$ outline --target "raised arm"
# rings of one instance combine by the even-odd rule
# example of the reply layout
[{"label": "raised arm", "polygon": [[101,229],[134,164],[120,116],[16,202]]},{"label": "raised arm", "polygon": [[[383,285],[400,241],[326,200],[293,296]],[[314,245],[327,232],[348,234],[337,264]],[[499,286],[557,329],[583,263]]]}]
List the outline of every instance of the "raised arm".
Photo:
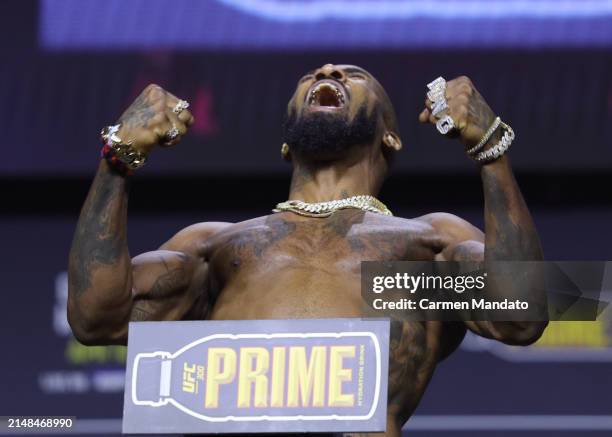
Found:
[{"label": "raised arm", "polygon": [[[118,165],[102,159],[79,218],[69,257],[68,280],[69,288],[68,319],[77,339],[86,344],[125,343],[129,319],[178,319],[186,313],[193,301],[189,294],[201,285],[207,268],[195,248],[185,244],[183,236],[179,235],[169,242],[165,250],[144,255],[131,260],[127,243],[127,216],[129,177]],[[172,111],[179,100],[159,87],[148,86],[119,119],[120,127],[117,135],[126,141],[132,141],[132,148],[147,156],[155,146],[168,140],[164,135],[175,126],[179,135],[166,145],[176,144],[194,119],[186,109],[178,114]],[[142,296],[156,297],[155,304]]]},{"label": "raised arm", "polygon": [[[539,261],[544,259],[538,234],[529,211],[514,177],[508,157],[505,155],[479,166],[483,186],[485,207],[485,234],[466,222],[448,214],[434,214],[425,217],[444,237],[447,244],[440,257],[445,260],[494,262],[499,261]],[[446,113],[452,117],[457,130],[449,136],[457,136],[468,150],[477,145],[495,119],[495,115],[469,79],[464,77],[448,82],[446,93],[449,108]],[[539,338],[547,323],[543,320],[539,322],[510,322],[470,321],[466,322],[469,329],[485,337],[492,338],[511,344],[530,344]],[[516,298],[515,292],[519,286],[526,288],[534,302],[541,308],[546,307],[546,297],[538,275],[529,275],[527,282],[509,284],[506,280],[491,278],[487,292],[496,297]],[[437,123],[437,118],[432,115],[432,101],[426,100],[426,108],[419,117],[421,122]],[[502,129],[498,128],[482,150],[489,150],[502,140]]]}]

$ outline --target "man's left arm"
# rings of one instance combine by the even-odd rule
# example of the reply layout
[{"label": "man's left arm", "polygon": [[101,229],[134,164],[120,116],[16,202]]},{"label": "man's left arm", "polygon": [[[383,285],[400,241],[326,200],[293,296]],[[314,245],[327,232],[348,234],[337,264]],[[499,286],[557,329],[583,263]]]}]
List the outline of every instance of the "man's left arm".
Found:
[{"label": "man's left arm", "polygon": [[[479,167],[484,194],[485,235],[467,222],[447,214],[429,216],[428,220],[449,242],[441,255],[442,259],[461,261],[483,261],[487,264],[497,261],[543,261],[543,254],[538,234],[526,204],[513,174],[508,157],[505,155]],[[448,113],[453,117],[456,128],[455,134],[468,149],[478,143],[495,119],[495,115],[469,79],[464,77],[447,82]],[[528,322],[508,321],[466,321],[468,328],[478,334],[510,344],[531,344],[540,337],[547,324],[545,320]],[[546,308],[546,298],[539,275],[528,275],[527,282],[521,282],[520,287],[526,287],[535,303]],[[497,297],[512,296],[517,284],[508,284],[508,281],[489,278],[487,292]],[[431,102],[426,99],[426,108],[419,117],[421,122],[437,122],[431,113]],[[501,128],[498,128],[483,150],[488,150],[502,139]]]}]

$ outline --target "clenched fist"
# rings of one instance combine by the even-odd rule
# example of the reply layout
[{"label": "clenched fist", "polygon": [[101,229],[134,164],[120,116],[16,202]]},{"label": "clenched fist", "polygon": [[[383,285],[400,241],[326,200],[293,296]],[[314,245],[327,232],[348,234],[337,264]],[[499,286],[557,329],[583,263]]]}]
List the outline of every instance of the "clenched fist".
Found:
[{"label": "clenched fist", "polygon": [[194,119],[189,110],[183,109],[177,114],[173,110],[181,100],[157,85],[152,84],[147,86],[144,90],[120,117],[118,123],[122,124],[117,134],[125,142],[132,142],[132,147],[138,151],[147,154],[157,145],[165,147],[177,144],[192,124]]},{"label": "clenched fist", "polygon": [[[425,104],[426,108],[419,114],[419,121],[422,123],[431,123],[435,125],[438,120],[446,115],[450,115],[454,122],[455,128],[447,136],[454,137],[459,137],[462,143],[468,148],[472,147],[479,143],[495,119],[495,115],[482,96],[476,89],[472,82],[468,77],[463,76],[447,82],[446,93],[445,93],[448,109],[437,115],[437,117],[432,114],[432,102],[426,97]],[[492,138],[499,138],[499,129],[497,133]]]}]

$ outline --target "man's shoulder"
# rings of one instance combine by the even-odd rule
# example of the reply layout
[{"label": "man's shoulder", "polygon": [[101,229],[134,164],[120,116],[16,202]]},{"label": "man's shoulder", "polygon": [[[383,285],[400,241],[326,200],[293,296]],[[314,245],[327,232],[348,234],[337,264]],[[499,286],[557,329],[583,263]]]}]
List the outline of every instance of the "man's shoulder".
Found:
[{"label": "man's shoulder", "polygon": [[396,228],[401,231],[416,230],[438,232],[448,232],[449,230],[472,229],[473,227],[469,222],[453,214],[442,212],[434,212],[425,215],[414,217],[410,217],[390,216],[371,213],[366,214],[365,224],[377,226]]},{"label": "man's shoulder", "polygon": [[262,216],[238,222],[202,222],[190,225],[176,233],[173,237],[164,244],[160,249],[194,252],[200,252],[203,245],[215,237],[222,236],[228,232],[240,231],[246,229],[264,225],[270,216]]},{"label": "man's shoulder", "polygon": [[212,236],[233,225],[233,223],[227,222],[200,222],[186,227],[176,233],[176,234],[160,247],[160,249],[187,252],[199,252],[202,245]]},{"label": "man's shoulder", "polygon": [[451,213],[441,212],[434,212],[415,218],[415,220],[429,224],[436,232],[456,238],[470,240],[484,241],[484,235],[482,231],[464,219]]},{"label": "man's shoulder", "polygon": [[416,220],[423,221],[430,224],[435,227],[446,226],[462,226],[471,225],[465,220],[458,216],[451,213],[445,212],[433,212],[414,218]]},{"label": "man's shoulder", "polygon": [[235,224],[230,222],[199,222],[186,227],[176,233],[174,237],[178,239],[198,239],[207,238],[214,234],[223,230]]}]

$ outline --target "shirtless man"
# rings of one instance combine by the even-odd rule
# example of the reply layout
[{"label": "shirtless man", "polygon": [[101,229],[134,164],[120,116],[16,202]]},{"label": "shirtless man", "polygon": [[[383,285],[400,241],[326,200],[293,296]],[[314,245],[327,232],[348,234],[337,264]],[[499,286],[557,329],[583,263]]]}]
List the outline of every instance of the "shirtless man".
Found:
[{"label": "shirtless man", "polygon": [[[79,219],[70,254],[68,317],[75,337],[85,345],[126,344],[129,321],[203,319],[213,320],[360,317],[363,309],[360,288],[360,261],[365,260],[542,260],[539,238],[505,155],[479,168],[484,190],[485,233],[458,217],[438,212],[410,220],[355,208],[338,210],[326,217],[307,217],[288,210],[238,223],[204,222],[182,229],[157,250],[131,258],[126,239],[129,177],[119,173],[103,158]],[[294,170],[288,199],[317,203],[359,195],[377,196],[394,155],[402,148],[394,110],[382,86],[367,72],[355,66],[326,64],[301,78],[289,103],[284,128],[283,156],[292,163]],[[455,349],[468,329],[480,335],[510,344],[527,345],[538,339],[547,323],[475,322],[458,323],[393,321],[391,326],[387,434],[398,437],[402,426],[414,411],[438,362]],[[120,118],[119,138],[132,139],[134,148],[147,155],[158,145],[174,145],[194,121],[188,110],[172,111],[180,100],[158,86],[149,85]],[[446,99],[457,129],[447,135],[467,147],[477,144],[496,116],[468,78],[462,77],[447,82]],[[436,124],[428,99],[419,119],[422,124]],[[180,135],[168,144],[167,131],[176,126]],[[487,149],[501,140],[500,128],[486,145]]]}]

